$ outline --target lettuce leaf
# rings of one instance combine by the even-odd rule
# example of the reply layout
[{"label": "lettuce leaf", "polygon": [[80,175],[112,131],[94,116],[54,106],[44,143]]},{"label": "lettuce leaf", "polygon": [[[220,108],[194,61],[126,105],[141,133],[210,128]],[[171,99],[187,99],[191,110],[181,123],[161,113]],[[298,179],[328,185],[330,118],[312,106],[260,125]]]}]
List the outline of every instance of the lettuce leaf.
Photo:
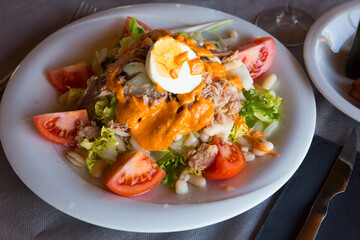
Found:
[{"label": "lettuce leaf", "polygon": [[115,115],[115,109],[118,102],[115,95],[107,95],[105,96],[97,97],[87,108],[90,118],[96,120],[94,121],[99,122],[103,124],[107,124],[110,120],[114,119]]},{"label": "lettuce leaf", "polygon": [[230,133],[228,137],[229,140],[233,142],[237,142],[237,140],[239,137],[243,137],[245,133],[249,130],[247,126],[243,125],[237,126],[239,125],[234,124]]},{"label": "lettuce leaf", "polygon": [[271,90],[266,90],[262,88],[257,87],[257,89],[243,90],[243,93],[247,101],[243,102],[243,107],[240,111],[240,116],[244,118],[245,122],[249,127],[253,127],[258,120],[262,121],[268,125],[275,121],[280,117],[279,108],[282,99],[276,96],[275,92]]},{"label": "lettuce leaf", "polygon": [[145,32],[142,26],[139,25],[134,17],[130,20],[129,24],[129,28],[128,31],[130,32],[132,36],[139,35]]},{"label": "lettuce leaf", "polygon": [[[109,147],[114,147],[118,145],[119,144],[115,137],[114,133],[103,126],[101,130],[101,135],[92,142],[90,142],[86,139],[81,142],[81,146],[88,150],[88,154],[86,158],[86,163],[90,174],[93,175],[93,168],[97,160],[99,160],[99,153],[101,156],[101,153],[106,151]],[[106,160],[108,159],[103,159]]]},{"label": "lettuce leaf", "polygon": [[145,32],[144,28],[140,25],[138,23],[134,17],[130,20],[128,29],[127,30],[132,34],[129,36],[122,36],[119,43],[121,48],[127,48],[131,42],[136,41],[137,41],[139,36]]},{"label": "lettuce leaf", "polygon": [[57,110],[60,111],[70,111],[75,110],[78,108],[78,104],[77,104],[79,100],[83,94],[85,90],[86,89],[78,88],[70,88],[69,86],[69,91],[60,96],[58,100],[60,105]]},{"label": "lettuce leaf", "polygon": [[162,158],[157,161],[158,166],[163,169],[166,173],[166,175],[162,181],[164,184],[172,188],[175,188],[176,181],[178,180],[180,175],[187,165],[187,160],[184,155],[180,155],[168,149],[160,151],[162,152]]}]

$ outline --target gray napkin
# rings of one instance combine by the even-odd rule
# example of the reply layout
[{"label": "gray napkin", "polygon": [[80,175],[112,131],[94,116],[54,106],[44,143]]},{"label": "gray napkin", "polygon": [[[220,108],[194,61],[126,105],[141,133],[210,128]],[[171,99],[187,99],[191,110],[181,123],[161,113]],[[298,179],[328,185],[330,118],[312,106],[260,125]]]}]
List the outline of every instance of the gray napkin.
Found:
[{"label": "gray napkin", "polygon": [[[308,153],[302,164],[294,175],[283,188],[283,189],[260,229],[255,239],[260,240],[274,239],[278,240],[287,239],[295,239],[300,231],[305,221],[315,199],[341,149],[341,146],[315,135]],[[331,200],[328,213],[321,226],[316,239],[322,239],[326,240],[333,239],[360,239],[360,153],[358,153],[353,171],[345,193],[337,195]]]}]

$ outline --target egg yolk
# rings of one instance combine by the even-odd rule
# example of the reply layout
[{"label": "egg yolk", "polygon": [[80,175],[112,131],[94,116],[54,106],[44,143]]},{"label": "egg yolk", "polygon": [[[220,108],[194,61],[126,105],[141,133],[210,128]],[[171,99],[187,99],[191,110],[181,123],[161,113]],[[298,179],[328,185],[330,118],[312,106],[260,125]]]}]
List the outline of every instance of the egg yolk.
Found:
[{"label": "egg yolk", "polygon": [[156,71],[163,77],[170,77],[175,80],[178,76],[177,74],[180,70],[183,64],[186,60],[187,52],[182,53],[181,47],[178,42],[177,42],[172,38],[167,36],[160,39],[154,46],[153,51],[152,49],[153,60],[155,64]]}]

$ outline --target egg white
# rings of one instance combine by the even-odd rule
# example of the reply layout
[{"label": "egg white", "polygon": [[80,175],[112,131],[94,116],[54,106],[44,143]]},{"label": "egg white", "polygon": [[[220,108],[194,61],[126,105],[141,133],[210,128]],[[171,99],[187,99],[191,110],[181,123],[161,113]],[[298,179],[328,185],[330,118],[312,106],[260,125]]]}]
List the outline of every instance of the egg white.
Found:
[{"label": "egg white", "polygon": [[[188,62],[186,62],[182,65],[181,69],[178,73],[178,78],[174,79],[160,75],[156,69],[153,51],[154,46],[159,42],[164,40],[160,39],[154,44],[148,53],[146,60],[146,70],[149,77],[153,82],[158,84],[160,87],[169,92],[177,94],[181,94],[190,92],[200,84],[202,80],[202,74],[194,75],[191,74],[190,69]],[[189,60],[197,58],[195,52],[190,49],[187,45],[177,42],[181,48],[181,52],[187,51]]]}]

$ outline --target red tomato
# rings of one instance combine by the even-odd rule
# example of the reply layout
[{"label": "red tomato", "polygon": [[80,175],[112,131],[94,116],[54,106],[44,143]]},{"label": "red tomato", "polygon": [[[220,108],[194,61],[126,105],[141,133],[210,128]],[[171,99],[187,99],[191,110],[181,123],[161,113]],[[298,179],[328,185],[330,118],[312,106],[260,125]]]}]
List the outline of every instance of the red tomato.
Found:
[{"label": "red tomato", "polygon": [[67,146],[76,146],[77,142],[75,141],[75,137],[77,133],[77,126],[82,122],[89,122],[88,116],[86,110],[78,110],[74,111],[55,113],[51,113],[39,115],[33,117],[36,127],[42,136],[48,140],[54,143]]},{"label": "red tomato", "polygon": [[89,67],[85,62],[80,62],[80,63],[65,67],[58,69],[52,70],[47,72],[48,79],[53,86],[57,89],[62,92],[66,92],[70,89],[66,86],[68,86],[72,88],[86,88],[87,86],[87,81],[89,77],[93,75],[92,71]]},{"label": "red tomato", "polygon": [[213,163],[209,167],[204,170],[204,177],[208,179],[215,180],[219,180],[226,179],[232,177],[237,174],[242,170],[245,165],[245,158],[240,148],[234,143],[229,143],[224,141],[220,138],[215,137],[213,143],[216,144],[219,150],[217,154]]},{"label": "red tomato", "polygon": [[259,38],[256,38],[252,40],[238,45],[233,48],[233,50],[239,50],[238,56],[238,60],[239,58],[246,66],[252,78],[254,79],[260,76],[267,71],[270,67],[272,63],[276,53],[276,48],[274,39],[269,37],[263,37]]},{"label": "red tomato", "polygon": [[157,164],[153,162],[141,151],[132,151],[121,156],[111,165],[105,174],[104,181],[105,185],[113,192],[119,195],[126,196],[133,196],[143,194],[149,191],[158,185],[162,180],[165,177],[166,173],[163,169],[159,168]]},{"label": "red tomato", "polygon": [[[127,16],[124,27],[123,32],[124,35],[126,36],[130,36],[131,34],[128,29],[129,29],[129,25],[130,21],[132,18],[133,17]],[[136,18],[137,23],[147,32],[147,31],[151,31],[152,30],[149,26],[142,22],[137,19]]]}]

